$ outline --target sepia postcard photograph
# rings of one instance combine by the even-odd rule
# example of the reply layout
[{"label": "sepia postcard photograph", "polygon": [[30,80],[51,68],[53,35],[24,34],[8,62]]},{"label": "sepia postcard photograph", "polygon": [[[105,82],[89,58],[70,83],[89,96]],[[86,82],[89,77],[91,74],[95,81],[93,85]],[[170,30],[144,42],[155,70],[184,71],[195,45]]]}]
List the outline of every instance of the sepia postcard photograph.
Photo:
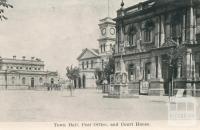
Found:
[{"label": "sepia postcard photograph", "polygon": [[47,130],[92,129],[140,129],[144,130],[155,129],[190,129],[194,130],[200,128],[200,0],[0,0],[0,130],[38,130],[43,129]]}]

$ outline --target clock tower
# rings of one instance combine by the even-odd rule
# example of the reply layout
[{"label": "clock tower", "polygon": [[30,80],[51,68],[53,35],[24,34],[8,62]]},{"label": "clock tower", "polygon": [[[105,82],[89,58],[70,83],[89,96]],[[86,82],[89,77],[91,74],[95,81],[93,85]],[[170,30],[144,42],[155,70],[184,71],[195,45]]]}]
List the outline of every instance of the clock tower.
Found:
[{"label": "clock tower", "polygon": [[101,57],[101,61],[102,67],[100,68],[103,68],[107,62],[108,62],[109,58],[112,54],[116,39],[116,35],[115,22],[111,19],[113,18],[107,17],[105,18],[100,20],[99,28],[100,30],[100,38],[98,39],[99,43],[99,56]]}]

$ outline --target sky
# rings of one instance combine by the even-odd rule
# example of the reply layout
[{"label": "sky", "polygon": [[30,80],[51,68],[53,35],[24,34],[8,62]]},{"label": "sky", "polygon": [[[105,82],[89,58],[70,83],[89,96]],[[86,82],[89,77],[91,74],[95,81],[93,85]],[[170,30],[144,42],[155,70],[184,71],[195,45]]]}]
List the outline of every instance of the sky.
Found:
[{"label": "sky", "polygon": [[[98,48],[99,29],[98,26],[99,20],[104,18],[108,16],[108,0],[9,0],[8,2],[14,6],[14,9],[5,9],[5,14],[9,19],[5,21],[0,21],[0,56],[4,58],[12,58],[13,55],[16,55],[18,59],[25,55],[28,60],[32,57],[41,58],[45,63],[45,70],[58,71],[62,77],[66,72],[66,67],[71,65],[78,66],[77,58],[80,54],[84,48]],[[109,12],[111,17],[116,17],[116,12],[120,7],[121,0],[110,0],[110,8]],[[126,8],[144,0],[124,0],[125,6]]]}]

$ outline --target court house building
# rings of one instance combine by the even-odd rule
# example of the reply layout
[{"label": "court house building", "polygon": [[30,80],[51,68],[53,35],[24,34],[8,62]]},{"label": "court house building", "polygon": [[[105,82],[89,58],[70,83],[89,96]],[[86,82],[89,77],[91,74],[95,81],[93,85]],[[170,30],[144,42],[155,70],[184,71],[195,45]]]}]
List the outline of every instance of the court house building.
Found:
[{"label": "court house building", "polygon": [[52,84],[56,84],[58,81],[58,72],[44,71],[44,61],[43,61],[40,59],[32,57],[31,59],[26,59],[26,57],[24,55],[21,59],[17,59],[16,56],[13,56],[13,58],[4,58],[0,57],[0,88],[3,89],[28,89],[37,87],[42,86],[46,83]]},{"label": "court house building", "polygon": [[116,21],[116,34],[115,59],[115,67],[117,71],[120,71],[120,59],[122,58],[125,64],[125,67],[128,74],[128,87],[130,93],[136,93],[152,95],[171,95],[176,93],[180,89],[184,89],[184,94],[192,96],[200,96],[200,0],[149,0],[137,4],[124,9],[124,2],[121,3],[121,7],[117,12],[117,16],[114,20]]}]

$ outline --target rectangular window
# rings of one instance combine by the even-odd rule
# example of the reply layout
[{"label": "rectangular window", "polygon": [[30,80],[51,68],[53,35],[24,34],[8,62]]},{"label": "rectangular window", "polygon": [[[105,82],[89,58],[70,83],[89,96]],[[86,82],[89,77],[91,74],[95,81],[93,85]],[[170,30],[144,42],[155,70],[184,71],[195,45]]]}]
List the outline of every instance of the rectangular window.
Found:
[{"label": "rectangular window", "polygon": [[156,67],[156,78],[158,78],[158,56],[155,57]]},{"label": "rectangular window", "polygon": [[86,65],[87,63],[87,68],[89,68],[89,62],[87,60]]},{"label": "rectangular window", "polygon": [[135,65],[131,64],[130,64],[128,68],[129,71],[128,72],[129,79],[130,81],[134,81],[136,78],[136,72]]},{"label": "rectangular window", "polygon": [[151,77],[150,73],[151,75],[151,70],[150,72],[151,68],[151,63],[149,62],[150,63],[146,63],[145,66],[145,79],[146,81],[150,79]]},{"label": "rectangular window", "polygon": [[136,46],[136,34],[130,34],[129,37],[129,45],[132,46]]},{"label": "rectangular window", "polygon": [[200,76],[200,64],[198,64],[199,72],[199,78]]},{"label": "rectangular window", "polygon": [[91,60],[91,67],[93,70],[93,60]]},{"label": "rectangular window", "polygon": [[82,68],[84,71],[84,62],[82,62]]},{"label": "rectangular window", "polygon": [[144,33],[144,42],[151,42],[151,31],[149,30],[145,30]]},{"label": "rectangular window", "polygon": [[104,67],[104,60],[102,60],[102,70]]}]

